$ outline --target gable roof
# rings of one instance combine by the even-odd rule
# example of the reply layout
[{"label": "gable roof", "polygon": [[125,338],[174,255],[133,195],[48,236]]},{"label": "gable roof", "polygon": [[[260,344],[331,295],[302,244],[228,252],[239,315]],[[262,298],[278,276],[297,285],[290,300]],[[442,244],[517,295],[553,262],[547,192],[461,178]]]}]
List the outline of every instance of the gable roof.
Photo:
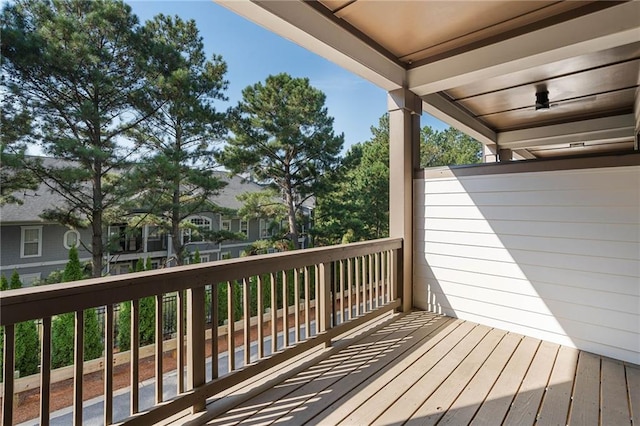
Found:
[{"label": "gable roof", "polygon": [[[51,190],[42,182],[36,191],[28,190],[15,192],[14,196],[24,204],[7,204],[0,207],[0,223],[4,225],[20,223],[47,223],[40,216],[44,210],[64,203],[63,197]],[[236,197],[245,192],[258,192],[264,189],[261,185],[244,179],[240,176],[234,175],[230,176],[227,172],[217,171],[216,176],[228,184],[217,195],[210,198],[212,202],[221,207],[236,210],[243,205]],[[47,166],[68,164],[69,161],[47,157],[39,157]]]}]

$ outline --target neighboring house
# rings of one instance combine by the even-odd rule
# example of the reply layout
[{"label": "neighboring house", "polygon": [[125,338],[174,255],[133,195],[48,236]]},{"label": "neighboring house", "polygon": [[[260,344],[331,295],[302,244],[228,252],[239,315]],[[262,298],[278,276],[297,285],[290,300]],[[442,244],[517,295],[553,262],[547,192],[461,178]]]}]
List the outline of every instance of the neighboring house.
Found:
[{"label": "neighboring house", "polygon": [[[8,277],[16,270],[26,286],[46,278],[51,272],[63,269],[67,261],[69,248],[77,244],[81,261],[91,261],[91,254],[87,249],[91,241],[91,231],[87,229],[74,229],[55,223],[45,221],[39,217],[43,211],[62,202],[62,197],[50,191],[44,184],[35,191],[28,190],[16,195],[24,204],[8,204],[0,207],[0,273]],[[129,228],[126,223],[113,223],[105,229],[104,238],[110,241],[109,250],[105,252],[108,273],[113,275],[129,272],[140,258],[144,260],[150,258],[153,269],[175,265],[175,255],[172,251],[171,238],[177,237],[165,234],[159,227],[148,225],[134,229]],[[224,230],[247,235],[245,240],[225,241],[219,244],[203,240],[202,236],[190,229],[183,229],[177,238],[181,238],[190,256],[188,264],[197,248],[202,262],[238,257],[245,248],[254,241],[270,237],[275,232],[268,219],[253,219],[245,221],[238,217],[211,212],[200,212],[185,219],[200,228],[212,231]],[[229,177],[226,173],[220,172],[219,177],[228,183],[219,194],[211,199],[215,204],[230,211],[237,211],[242,205],[236,198],[240,193],[261,191],[263,187],[238,176]],[[305,206],[303,215],[310,217],[311,207]],[[304,246],[308,247],[307,236],[301,233]]]}]

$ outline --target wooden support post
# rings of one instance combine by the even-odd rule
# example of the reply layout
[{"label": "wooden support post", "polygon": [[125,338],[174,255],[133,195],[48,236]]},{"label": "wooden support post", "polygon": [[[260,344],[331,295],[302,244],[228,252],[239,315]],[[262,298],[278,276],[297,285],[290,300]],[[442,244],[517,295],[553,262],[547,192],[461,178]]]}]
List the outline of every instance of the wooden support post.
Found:
[{"label": "wooden support post", "polygon": [[[205,288],[202,286],[187,290],[187,380],[188,390],[192,390],[205,384],[206,379],[205,360]],[[192,405],[192,413],[202,411],[205,407],[205,398]]]},{"label": "wooden support post", "polygon": [[399,237],[403,239],[402,280],[402,310],[406,312],[411,310],[413,304],[412,295],[412,281],[413,265],[412,261],[413,233],[413,173],[419,166],[420,117],[422,112],[422,101],[418,96],[406,89],[400,89],[389,92],[388,98],[390,145],[390,195],[389,199],[390,223],[390,237]]}]

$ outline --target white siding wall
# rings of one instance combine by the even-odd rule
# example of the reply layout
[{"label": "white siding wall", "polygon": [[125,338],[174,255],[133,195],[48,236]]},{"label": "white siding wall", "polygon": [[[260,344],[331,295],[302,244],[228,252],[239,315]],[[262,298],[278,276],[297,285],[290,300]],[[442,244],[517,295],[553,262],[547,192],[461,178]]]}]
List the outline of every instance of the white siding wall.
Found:
[{"label": "white siding wall", "polygon": [[426,309],[640,364],[640,166],[452,177],[414,180],[416,198],[415,227],[414,306]]}]

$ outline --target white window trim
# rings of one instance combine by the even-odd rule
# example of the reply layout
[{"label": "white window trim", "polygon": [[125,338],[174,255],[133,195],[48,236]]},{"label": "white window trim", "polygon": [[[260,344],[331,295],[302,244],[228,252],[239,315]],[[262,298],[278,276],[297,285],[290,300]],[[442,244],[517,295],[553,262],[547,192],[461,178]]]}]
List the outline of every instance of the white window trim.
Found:
[{"label": "white window trim", "polygon": [[[183,221],[193,224],[193,219],[200,219],[204,221],[202,222],[207,222],[206,227],[202,227],[207,230],[211,230],[213,226],[213,222],[212,219],[206,216],[194,215],[188,217]],[[181,231],[181,240],[182,244],[186,244],[191,242],[192,228],[183,228]],[[185,241],[185,237],[188,237],[189,241]],[[200,224],[195,226],[200,227]],[[199,242],[201,241],[196,241]]]},{"label": "white window trim", "polygon": [[[223,219],[225,220],[221,220],[220,225],[220,229],[222,230],[226,230],[230,232],[231,230],[232,221],[227,219]],[[227,229],[225,229],[225,224],[228,224]]]},{"label": "white window trim", "polygon": [[[239,231],[240,233],[244,233],[247,237],[249,234],[249,221],[241,220],[239,226]],[[243,224],[246,224],[246,228],[245,230],[241,229],[243,228]]]},{"label": "white window trim", "polygon": [[[20,257],[23,258],[41,257],[42,255],[43,227],[41,226],[22,226],[21,229],[20,253]],[[38,253],[30,255],[25,255],[24,251],[25,245],[25,231],[34,229],[38,229]]]},{"label": "white window trim", "polygon": [[67,239],[69,234],[75,234],[76,236],[76,243],[75,247],[79,247],[80,245],[80,239],[81,237],[79,231],[75,230],[71,229],[73,230],[69,230],[64,234],[63,239],[63,245],[65,249],[70,250],[72,247],[67,243]]}]

